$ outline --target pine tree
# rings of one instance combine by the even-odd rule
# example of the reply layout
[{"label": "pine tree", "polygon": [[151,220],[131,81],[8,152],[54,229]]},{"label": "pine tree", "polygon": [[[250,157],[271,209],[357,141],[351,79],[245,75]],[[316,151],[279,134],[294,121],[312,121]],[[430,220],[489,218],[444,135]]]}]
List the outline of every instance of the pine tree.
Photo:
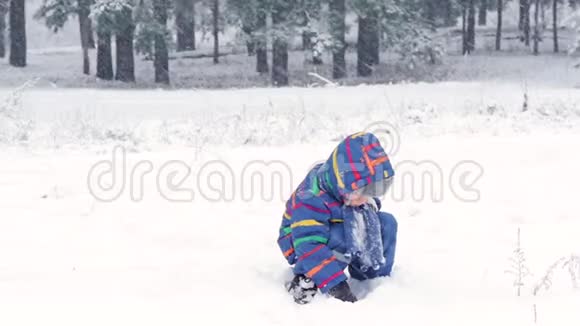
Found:
[{"label": "pine tree", "polygon": [[491,1],[489,0],[479,0],[480,2],[479,10],[478,15],[478,25],[481,26],[485,26],[487,23],[487,12],[489,5],[488,1]]},{"label": "pine tree", "polygon": [[8,0],[0,0],[0,58],[4,58],[6,54],[6,46],[5,48],[6,42],[5,36],[6,34],[6,15],[8,11]]},{"label": "pine tree", "polygon": [[71,16],[78,16],[80,43],[83,54],[83,71],[86,75],[90,73],[90,64],[88,50],[95,47],[94,41],[92,24],[90,15],[91,13],[91,6],[94,0],[44,0],[41,6],[34,15],[35,19],[43,20],[46,26],[56,33],[62,29]]},{"label": "pine tree", "polygon": [[77,0],[43,0],[43,2],[39,9],[35,13],[34,18],[38,20],[44,20],[45,25],[54,32],[56,33],[62,29],[72,15],[76,14],[78,10],[78,5]]},{"label": "pine tree", "polygon": [[365,77],[372,75],[373,58],[372,51],[372,44],[373,40],[372,35],[373,31],[369,17],[359,16],[358,19],[358,26],[357,49],[357,72],[358,76]]},{"label": "pine tree", "polygon": [[95,20],[96,24],[97,44],[97,61],[96,74],[97,78],[105,80],[112,80],[114,77],[112,50],[112,36],[115,30],[115,17],[114,13],[117,8],[112,1],[97,0],[91,8],[91,14]]},{"label": "pine tree", "polygon": [[381,29],[380,24],[382,17],[380,15],[383,9],[381,1],[373,0],[358,0],[353,3],[355,10],[358,15],[357,57],[357,75],[363,77],[370,76],[373,71],[373,66],[379,63],[380,51],[380,35]]},{"label": "pine tree", "polygon": [[9,15],[10,25],[10,56],[9,60],[11,65],[17,67],[25,67],[27,64],[27,49],[26,26],[25,4],[25,0],[11,0],[10,3]]},{"label": "pine tree", "polygon": [[219,29],[220,7],[220,1],[218,0],[212,0],[212,30],[214,42],[214,49],[213,60],[214,64],[218,64],[219,62]]},{"label": "pine tree", "polygon": [[558,0],[552,0],[553,21],[553,50],[556,53],[560,52],[559,51],[558,29]]},{"label": "pine tree", "polygon": [[168,47],[166,41],[166,36],[169,5],[168,0],[153,0],[153,7],[154,19],[158,26],[160,31],[155,37],[155,55],[154,59],[155,75],[155,82],[157,83],[170,84],[169,69],[169,60]]},{"label": "pine tree", "polygon": [[469,0],[468,12],[467,19],[467,53],[472,53],[475,49],[475,16],[476,12],[475,7],[475,0]]},{"label": "pine tree", "polygon": [[340,79],[346,77],[346,61],[345,57],[346,49],[346,42],[345,38],[346,30],[346,0],[330,0],[330,30],[332,34],[333,71],[333,79]]},{"label": "pine tree", "polygon": [[442,12],[441,15],[443,18],[443,26],[448,27],[456,26],[457,21],[457,17],[462,13],[458,9],[458,0],[443,0],[441,6],[439,7]]},{"label": "pine tree", "polygon": [[249,23],[242,25],[242,31],[244,32],[246,39],[247,37],[246,44],[247,52],[248,56],[254,56],[256,53],[255,41],[253,40],[254,28],[253,24]]},{"label": "pine tree", "polygon": [[95,49],[96,47],[95,37],[95,33],[92,20],[90,19],[89,18],[87,25],[88,23],[88,47],[91,49]]},{"label": "pine tree", "polygon": [[467,22],[467,13],[468,11],[467,0],[459,0],[461,1],[462,13],[462,54],[464,55],[469,53],[468,43]]},{"label": "pine tree", "polygon": [[175,11],[175,20],[177,32],[177,51],[186,51],[195,50],[196,46],[195,29],[195,0],[176,0]]},{"label": "pine tree", "polygon": [[523,31],[524,27],[526,10],[527,2],[527,0],[519,0],[519,14],[518,29],[521,31]]},{"label": "pine tree", "polygon": [[520,38],[522,42],[524,42],[526,46],[529,46],[530,42],[531,27],[530,20],[530,14],[531,0],[520,0],[519,5],[520,12],[519,23],[519,28],[522,33]]},{"label": "pine tree", "polygon": [[274,32],[273,41],[272,77],[272,84],[279,87],[282,86],[287,86],[289,83],[288,68],[288,39],[289,37],[288,18],[293,9],[292,5],[292,1],[278,0],[272,0],[274,1],[272,9],[272,20]]},{"label": "pine tree", "polygon": [[101,79],[106,80],[112,80],[114,77],[113,67],[112,50],[112,45],[111,32],[107,30],[101,30],[97,27],[97,71],[96,76]]},{"label": "pine tree", "polygon": [[269,72],[268,55],[267,48],[268,44],[267,39],[267,17],[269,10],[269,8],[267,4],[267,0],[257,0],[256,21],[256,29],[254,33],[254,37],[256,46],[256,71],[261,74],[266,74]]},{"label": "pine tree", "polygon": [[91,0],[78,0],[77,4],[78,8],[77,10],[79,19],[79,25],[81,40],[81,45],[83,53],[83,73],[89,76],[90,72],[90,60],[89,56],[88,51],[90,47],[90,34],[92,34],[92,31],[90,23],[90,12]]},{"label": "pine tree", "polygon": [[371,61],[372,65],[378,65],[380,62],[380,40],[381,30],[379,12],[372,12],[368,15],[370,27],[370,35],[369,42],[370,40],[369,48],[371,52]]},{"label": "pine tree", "polygon": [[99,37],[99,47],[98,54],[103,56],[97,60],[97,65],[104,64],[101,68],[97,67],[97,73],[102,72],[104,77],[108,77],[108,66],[109,46],[107,43],[113,35],[115,36],[116,52],[115,79],[124,82],[135,82],[134,50],[135,24],[133,18],[133,11],[135,7],[133,0],[97,0],[92,7],[92,15],[95,19],[97,23],[97,29]]},{"label": "pine tree", "polygon": [[496,51],[500,51],[501,49],[501,45],[503,18],[504,0],[497,0],[497,19],[496,40]]},{"label": "pine tree", "polygon": [[124,82],[134,82],[135,80],[134,38],[135,26],[133,21],[132,4],[126,1],[125,4],[118,12],[117,22],[118,28],[115,35],[116,45],[116,68],[115,79]]},{"label": "pine tree", "polygon": [[533,54],[538,56],[539,52],[539,42],[541,41],[540,28],[541,28],[539,19],[541,2],[539,1],[541,0],[535,0],[534,22],[534,34],[533,41],[534,39],[533,50]]},{"label": "pine tree", "polygon": [[311,62],[316,65],[320,65],[323,64],[322,53],[316,50],[316,40],[318,40],[319,34],[315,25],[317,21],[319,21],[321,17],[321,2],[318,0],[298,0],[295,10],[295,14],[297,17],[297,25],[302,31],[302,50],[312,55],[311,56]]},{"label": "pine tree", "polygon": [[437,24],[437,10],[436,5],[438,4],[431,0],[423,0],[422,8],[425,14],[425,20],[426,18],[428,24],[433,28],[434,30]]},{"label": "pine tree", "polygon": [[239,24],[244,35],[245,39],[248,56],[252,56],[256,55],[257,37],[259,32],[257,31],[258,27],[258,18],[259,2],[256,0],[238,1],[240,0],[228,0],[226,6],[226,15],[229,13],[234,20],[233,24]]}]

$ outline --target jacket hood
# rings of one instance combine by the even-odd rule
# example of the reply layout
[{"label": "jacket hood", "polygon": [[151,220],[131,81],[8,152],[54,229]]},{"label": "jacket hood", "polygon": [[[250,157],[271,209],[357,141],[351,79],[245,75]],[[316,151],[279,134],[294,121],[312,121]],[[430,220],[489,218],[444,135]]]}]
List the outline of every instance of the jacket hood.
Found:
[{"label": "jacket hood", "polygon": [[337,199],[342,201],[345,195],[374,182],[383,179],[394,176],[394,171],[389,158],[379,140],[374,134],[366,132],[362,132],[346,137],[334,150],[326,162],[319,167],[317,174],[318,180],[322,188]]}]

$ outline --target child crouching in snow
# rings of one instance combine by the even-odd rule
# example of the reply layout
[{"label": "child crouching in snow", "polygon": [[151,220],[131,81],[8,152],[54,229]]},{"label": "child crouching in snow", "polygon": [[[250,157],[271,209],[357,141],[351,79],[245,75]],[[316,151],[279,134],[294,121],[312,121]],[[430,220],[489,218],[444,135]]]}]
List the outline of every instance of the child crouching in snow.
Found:
[{"label": "child crouching in snow", "polygon": [[338,145],[325,163],[316,165],[307,175],[287,202],[278,240],[278,244],[289,264],[293,266],[294,278],[286,287],[293,296],[296,303],[303,304],[310,302],[318,290],[346,302],[356,302],[357,298],[351,291],[344,271],[347,267],[351,277],[358,280],[366,280],[390,275],[394,262],[397,232],[397,222],[391,214],[380,212],[382,202],[377,198],[386,194],[393,181],[394,171],[387,155],[375,135],[363,132],[349,136]]}]

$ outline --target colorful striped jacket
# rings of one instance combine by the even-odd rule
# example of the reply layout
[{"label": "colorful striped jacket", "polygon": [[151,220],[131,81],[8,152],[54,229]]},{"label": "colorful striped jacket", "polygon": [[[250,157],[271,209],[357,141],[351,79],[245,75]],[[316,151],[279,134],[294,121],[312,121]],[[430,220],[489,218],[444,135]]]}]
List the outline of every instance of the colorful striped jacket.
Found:
[{"label": "colorful striped jacket", "polygon": [[296,189],[286,204],[278,239],[278,244],[284,256],[290,265],[295,265],[295,271],[302,271],[313,280],[320,290],[325,293],[347,278],[343,271],[345,265],[338,262],[336,257],[328,245],[331,223],[341,223],[343,219],[342,212],[343,199],[345,195],[376,180],[395,175],[389,159],[376,136],[370,133],[363,132],[348,136],[338,145],[325,163],[316,165]]}]

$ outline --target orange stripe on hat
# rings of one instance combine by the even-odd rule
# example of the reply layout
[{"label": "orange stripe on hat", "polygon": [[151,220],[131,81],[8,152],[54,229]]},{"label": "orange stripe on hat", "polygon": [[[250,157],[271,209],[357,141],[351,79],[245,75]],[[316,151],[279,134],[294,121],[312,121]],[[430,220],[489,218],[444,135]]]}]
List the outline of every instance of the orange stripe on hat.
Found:
[{"label": "orange stripe on hat", "polygon": [[372,161],[371,160],[371,165],[374,166],[380,165],[381,164],[389,160],[387,156],[383,156],[383,157],[378,158]]},{"label": "orange stripe on hat", "polygon": [[375,172],[374,165],[372,165],[372,163],[369,157],[367,152],[363,150],[363,154],[365,162],[370,171],[371,175],[375,175]]}]

